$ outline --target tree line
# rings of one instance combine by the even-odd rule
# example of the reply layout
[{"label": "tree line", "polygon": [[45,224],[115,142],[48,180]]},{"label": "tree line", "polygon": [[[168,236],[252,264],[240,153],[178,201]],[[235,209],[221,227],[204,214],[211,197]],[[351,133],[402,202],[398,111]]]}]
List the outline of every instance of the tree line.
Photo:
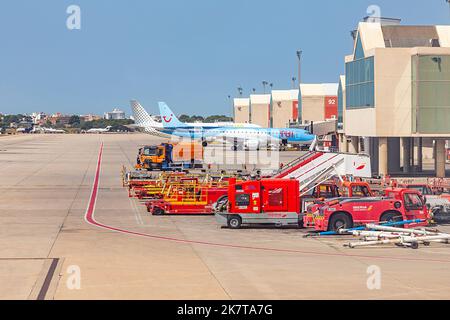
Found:
[{"label": "tree line", "polygon": [[206,117],[195,115],[190,116],[185,114],[181,114],[179,118],[180,121],[189,123],[198,122],[212,123],[219,122],[232,122],[234,118],[223,115],[213,115]]},{"label": "tree line", "polygon": [[88,130],[94,128],[104,128],[111,125],[111,131],[128,131],[128,128],[126,126],[134,123],[134,121],[130,119],[110,119],[112,120],[102,119],[90,121],[81,121],[80,117],[74,114],[69,120],[69,125],[73,128],[78,128],[82,130]]}]

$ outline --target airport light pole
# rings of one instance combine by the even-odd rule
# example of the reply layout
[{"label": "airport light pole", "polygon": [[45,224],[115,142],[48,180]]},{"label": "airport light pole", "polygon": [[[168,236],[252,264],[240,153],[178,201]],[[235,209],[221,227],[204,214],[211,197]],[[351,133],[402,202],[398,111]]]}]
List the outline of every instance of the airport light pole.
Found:
[{"label": "airport light pole", "polygon": [[240,85],[237,89],[240,97],[242,97],[243,91],[243,89]]},{"label": "airport light pole", "polygon": [[296,77],[293,77],[291,78],[292,82],[292,88],[295,89],[296,79],[297,81]]},{"label": "airport light pole", "polygon": [[232,114],[233,120],[234,122],[235,114],[234,105],[232,99],[231,100],[231,95],[227,95],[228,100],[230,105],[232,109],[231,116]]},{"label": "airport light pole", "polygon": [[262,81],[264,95],[266,92],[266,86],[269,84],[268,81]]},{"label": "airport light pole", "polygon": [[297,50],[296,53],[298,60],[298,79],[297,77],[299,85],[300,85],[301,81],[301,62],[302,50]]}]

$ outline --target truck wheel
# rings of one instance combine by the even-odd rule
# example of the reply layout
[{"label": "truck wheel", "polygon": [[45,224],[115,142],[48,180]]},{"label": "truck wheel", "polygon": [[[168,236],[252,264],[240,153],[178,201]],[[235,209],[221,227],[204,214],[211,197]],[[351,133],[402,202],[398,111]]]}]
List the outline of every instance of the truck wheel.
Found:
[{"label": "truck wheel", "polygon": [[[380,219],[380,223],[397,222],[402,221],[402,216],[395,212],[387,212],[382,215]],[[397,227],[404,227],[399,225],[398,225]]]},{"label": "truck wheel", "polygon": [[236,215],[237,216],[230,216],[228,219],[228,227],[231,229],[239,229],[241,227],[242,221],[241,217]]},{"label": "truck wheel", "polygon": [[157,207],[153,209],[153,215],[162,215],[164,214],[164,210],[158,207]]},{"label": "truck wheel", "polygon": [[329,219],[328,231],[336,231],[340,229],[347,229],[352,228],[353,224],[350,218],[347,214],[343,213],[337,213],[332,216],[330,220]]}]

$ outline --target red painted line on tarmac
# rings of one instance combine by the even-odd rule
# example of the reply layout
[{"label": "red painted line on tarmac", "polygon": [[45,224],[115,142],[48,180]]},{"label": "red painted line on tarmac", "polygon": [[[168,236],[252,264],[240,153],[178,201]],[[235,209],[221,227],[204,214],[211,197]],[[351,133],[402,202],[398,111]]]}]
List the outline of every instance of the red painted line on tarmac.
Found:
[{"label": "red painted line on tarmac", "polygon": [[236,245],[230,244],[181,239],[177,238],[161,236],[143,233],[133,231],[119,228],[101,223],[96,220],[94,215],[96,202],[97,201],[103,151],[103,142],[100,147],[95,175],[92,188],[91,194],[85,216],[86,222],[94,226],[108,230],[131,235],[155,239],[182,243],[191,244],[195,244],[228,248],[243,249],[277,252],[294,253],[309,255],[332,256],[354,258],[382,259],[389,260],[413,261],[424,262],[431,262],[450,263],[450,260],[436,259],[428,259],[401,257],[377,256],[339,253],[324,253],[312,251],[308,251],[289,249],[263,247]]}]

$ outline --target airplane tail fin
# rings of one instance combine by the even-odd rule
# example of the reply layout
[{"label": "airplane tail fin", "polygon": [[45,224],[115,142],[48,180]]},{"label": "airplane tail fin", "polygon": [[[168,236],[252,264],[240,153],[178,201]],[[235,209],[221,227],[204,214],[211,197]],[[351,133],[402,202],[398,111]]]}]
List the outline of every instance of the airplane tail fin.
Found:
[{"label": "airplane tail fin", "polygon": [[179,120],[165,102],[160,102],[158,103],[159,107],[162,121],[163,127],[171,128],[178,127],[186,127],[187,125]]},{"label": "airplane tail fin", "polygon": [[158,127],[162,125],[155,121],[141,105],[138,101],[134,100],[131,100],[130,103],[133,114],[134,119],[136,126],[147,126]]}]

